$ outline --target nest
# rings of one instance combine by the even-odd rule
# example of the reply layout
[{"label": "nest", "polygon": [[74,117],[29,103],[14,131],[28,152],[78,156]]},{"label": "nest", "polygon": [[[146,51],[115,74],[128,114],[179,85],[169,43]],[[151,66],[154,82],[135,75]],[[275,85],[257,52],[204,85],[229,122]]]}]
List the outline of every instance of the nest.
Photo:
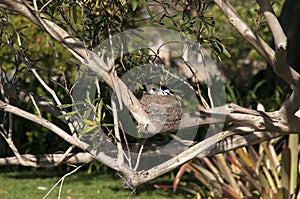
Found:
[{"label": "nest", "polygon": [[158,132],[165,132],[174,130],[178,129],[180,122],[182,114],[182,109],[180,100],[176,96],[172,95],[152,95],[145,93],[142,97],[140,101],[141,104],[146,113],[147,113],[154,123],[155,126],[159,129]]}]

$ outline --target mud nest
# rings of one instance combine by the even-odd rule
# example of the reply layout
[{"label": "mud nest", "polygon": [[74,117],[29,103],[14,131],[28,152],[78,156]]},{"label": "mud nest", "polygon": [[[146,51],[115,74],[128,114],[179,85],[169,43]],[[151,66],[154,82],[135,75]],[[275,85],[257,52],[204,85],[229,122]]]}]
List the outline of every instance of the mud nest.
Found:
[{"label": "mud nest", "polygon": [[174,130],[178,129],[182,115],[182,109],[180,100],[174,95],[152,95],[145,93],[142,97],[140,101],[141,104],[146,113],[147,113],[154,123],[154,124],[159,130],[157,131],[161,132],[165,132]]}]

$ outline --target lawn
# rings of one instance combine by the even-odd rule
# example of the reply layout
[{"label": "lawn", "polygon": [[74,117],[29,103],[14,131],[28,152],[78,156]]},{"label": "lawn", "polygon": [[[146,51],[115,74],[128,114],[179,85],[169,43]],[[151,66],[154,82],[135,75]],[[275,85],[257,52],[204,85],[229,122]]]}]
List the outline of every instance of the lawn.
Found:
[{"label": "lawn", "polygon": [[[89,174],[87,172],[81,171],[65,178],[62,188],[61,195],[61,199],[94,199],[98,198],[103,199],[112,199],[116,198],[120,199],[127,198],[131,195],[131,199],[165,199],[169,198],[180,199],[185,198],[185,193],[179,193],[173,194],[171,189],[165,190],[157,189],[153,188],[155,184],[166,184],[171,185],[172,181],[168,179],[168,176],[161,178],[149,183],[139,186],[136,191],[132,193],[132,191],[123,187],[121,184],[120,178],[117,177],[111,172],[102,173],[100,172]],[[47,193],[64,174],[64,173],[51,170],[47,171],[40,171],[0,172],[0,199],[42,199]],[[46,199],[54,199],[58,198],[59,186],[57,186]]]}]

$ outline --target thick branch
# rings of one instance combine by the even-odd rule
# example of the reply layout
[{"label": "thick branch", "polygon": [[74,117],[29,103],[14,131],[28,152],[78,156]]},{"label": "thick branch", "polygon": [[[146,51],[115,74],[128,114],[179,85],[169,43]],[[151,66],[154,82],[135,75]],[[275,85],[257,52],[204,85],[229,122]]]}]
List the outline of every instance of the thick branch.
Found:
[{"label": "thick branch", "polygon": [[[282,61],[286,65],[284,57],[285,57],[283,50],[276,51],[277,55],[275,53],[264,40],[260,37],[254,34],[250,27],[249,27],[235,11],[227,0],[213,0],[223,12],[228,19],[231,24],[243,38],[253,46],[262,56],[268,63],[270,65],[275,69],[276,74],[282,78],[288,83],[296,87],[300,88],[300,77],[298,73],[293,69],[287,65],[285,72],[289,72],[287,74],[282,72],[280,68],[278,74],[278,69],[274,65],[275,61],[277,65],[282,65]],[[273,17],[270,12],[266,11],[267,15],[267,19],[271,20],[267,24],[275,22],[275,24],[271,24],[272,31],[281,34],[276,39],[278,47],[282,48],[285,42],[280,30],[277,25]],[[265,10],[269,8],[269,6],[264,6]],[[276,37],[274,34],[274,38]]]},{"label": "thick branch", "polygon": [[[25,155],[21,155],[21,158],[26,161],[34,163],[37,167],[41,167],[46,168],[55,167],[58,165],[55,163],[59,162],[64,155],[65,154],[47,154],[41,155],[27,154],[23,154]],[[66,157],[62,163],[67,164],[79,164],[88,163],[96,160],[94,158],[91,154],[87,153],[78,153],[76,154],[70,154]],[[4,158],[0,158],[0,166],[9,165],[20,165],[20,163],[16,157],[6,157]]]},{"label": "thick branch", "polygon": [[253,46],[266,60],[269,64],[272,64],[273,56],[274,56],[274,52],[265,42],[265,41],[258,36],[254,34],[250,27],[248,25],[235,11],[227,0],[214,0],[214,1],[223,12],[228,19],[231,24],[243,38]]},{"label": "thick branch", "polygon": [[[129,185],[134,186],[141,184],[170,171],[189,160],[195,157],[202,157],[222,152],[243,146],[253,144],[282,135],[286,133],[299,132],[300,126],[298,120],[282,118],[282,114],[287,115],[289,113],[281,111],[270,113],[266,113],[250,110],[232,104],[226,106],[224,115],[220,114],[221,119],[208,110],[202,113],[196,113],[193,115],[184,114],[182,122],[186,125],[185,121],[191,121],[196,126],[202,123],[221,122],[226,115],[227,129],[204,140],[192,146],[178,155],[163,163],[146,171],[142,171],[137,173],[126,165],[118,163],[116,159],[110,157],[101,150],[96,148],[90,153],[98,155],[94,158],[118,171],[121,171],[127,180]],[[0,7],[13,10],[21,14],[45,31],[65,47],[78,59],[96,73],[115,91],[122,91],[122,96],[119,96],[140,124],[145,124],[150,132],[155,132],[155,127],[151,128],[151,122],[148,116],[143,110],[139,102],[133,94],[119,78],[109,70],[107,64],[95,53],[86,49],[82,42],[49,20],[44,16],[33,9],[22,0],[1,0]],[[241,19],[226,0],[215,0],[215,3],[221,8],[232,24],[237,30],[273,67],[282,65],[281,61],[285,56],[284,47],[282,52],[282,36],[276,41],[279,47],[276,55],[273,50],[259,37],[253,33],[246,23]],[[88,145],[79,140],[76,136],[72,136],[67,133],[55,125],[42,118],[0,101],[0,109],[17,115],[39,124],[54,132],[69,143],[86,151]],[[299,74],[288,66],[286,68],[290,74],[287,76],[283,76],[285,80],[296,88],[300,88],[300,81]],[[295,101],[300,102],[299,89],[294,89],[294,93],[286,105],[284,110],[296,110]],[[275,70],[280,75],[281,71]],[[33,161],[35,157],[31,157]],[[275,32],[278,31],[273,28]]]},{"label": "thick branch", "polygon": [[6,103],[0,100],[0,110],[2,110],[6,112],[12,113],[21,117],[29,120],[33,122],[37,123],[50,130],[62,138],[69,143],[81,149],[85,150],[85,149],[87,146],[77,138],[70,135],[63,130],[58,127],[50,122],[49,122],[43,118],[40,117],[36,115],[32,114],[13,106]]},{"label": "thick branch", "polygon": [[[200,153],[197,157],[201,158],[206,156],[210,156],[244,146],[256,144],[260,142],[274,138],[283,135],[280,133],[258,132],[251,133],[238,135],[234,135],[227,137],[220,141],[216,143],[215,142],[210,151],[208,150],[204,153]],[[55,167],[65,154],[47,154],[41,155],[29,154],[25,154],[20,157],[25,161],[31,162],[38,167]],[[172,149],[165,150],[164,147],[169,142],[160,142],[156,143],[145,143],[143,152],[153,156],[162,155],[170,155],[170,150]],[[91,154],[87,153],[78,153],[74,154],[69,154],[64,160],[61,164],[77,164],[88,163],[93,161],[97,161]],[[183,151],[188,146],[195,144],[196,143],[188,140],[182,140],[175,144],[174,145],[174,152],[179,151]],[[20,165],[20,163],[16,157],[5,157],[0,159],[0,166],[9,165]],[[133,144],[129,144],[132,152],[138,153],[141,145],[135,143]],[[111,151],[111,153],[116,153],[116,151]],[[140,182],[139,184],[144,183]]]},{"label": "thick branch", "polygon": [[[163,174],[172,170],[187,161],[195,157],[203,157],[212,155],[243,146],[254,144],[280,136],[291,132],[290,124],[284,123],[279,113],[280,112],[266,113],[248,109],[232,104],[226,106],[226,115],[228,116],[227,121],[233,123],[228,129],[210,137],[199,143],[185,150],[175,157],[164,163],[145,171],[140,172],[136,172],[123,165],[117,165],[116,160],[113,159],[110,166],[115,169],[119,167],[119,171],[122,171],[125,178],[129,186],[136,186],[155,178]],[[153,148],[154,145],[151,144],[150,152],[154,155],[156,153],[161,155],[162,152],[168,155],[168,151],[164,152]],[[97,160],[103,162],[103,153],[97,153]],[[183,143],[175,146],[177,147],[186,147]],[[242,123],[241,127],[234,124]],[[176,148],[174,151],[180,151],[180,148]],[[273,132],[269,130],[274,130],[278,132]],[[7,111],[10,109],[4,109]],[[138,145],[136,148],[140,148]],[[299,124],[298,127],[300,129]]]},{"label": "thick branch", "polygon": [[[248,109],[237,105],[232,103],[224,106],[209,109],[199,112],[184,113],[182,119],[179,129],[183,129],[191,127],[204,126],[204,125],[213,124],[223,123],[227,124],[231,123],[231,125],[240,126],[251,127],[257,130],[264,131],[276,132],[280,132],[285,133],[294,132],[300,129],[300,125],[298,121],[290,121],[287,123],[285,119],[282,115],[282,111],[272,112],[264,112],[253,110]],[[295,100],[299,99],[299,95]],[[291,99],[294,99],[292,95]]]},{"label": "thick branch", "polygon": [[254,144],[277,137],[283,135],[280,133],[260,132],[256,131],[249,131],[249,134],[242,133],[238,136],[238,130],[236,131],[224,131],[217,134],[208,138],[197,144],[189,148],[175,157],[161,164],[146,171],[142,171],[137,173],[132,176],[124,176],[127,180],[130,185],[134,187],[141,184],[151,180],[168,172],[173,170],[187,161],[196,157],[200,158],[213,155],[240,147]]},{"label": "thick branch", "polygon": [[284,119],[288,125],[299,124],[300,122],[300,118],[295,115],[298,110],[299,112],[300,104],[300,89],[296,88],[295,88],[292,94],[279,111]]},{"label": "thick branch", "polygon": [[261,12],[262,12],[274,37],[275,47],[277,48],[281,48],[285,49],[287,44],[287,39],[281,26],[277,18],[271,5],[269,0],[257,0],[257,2],[261,8]]},{"label": "thick branch", "polygon": [[261,10],[266,20],[274,38],[275,46],[275,55],[273,59],[273,63],[274,71],[289,84],[293,87],[293,93],[287,102],[281,109],[281,111],[286,120],[290,122],[292,120],[299,119],[294,116],[294,113],[299,109],[300,105],[300,87],[296,86],[300,79],[300,75],[290,67],[286,61],[287,55],[287,39],[285,34],[277,18],[271,5],[269,0],[257,0],[257,1],[261,8]]},{"label": "thick branch", "polygon": [[119,89],[122,93],[121,99],[125,105],[130,111],[138,122],[141,125],[145,124],[149,133],[156,133],[157,131],[155,124],[153,124],[151,120],[142,108],[138,100],[122,81],[122,80],[113,74],[105,62],[95,53],[87,49],[81,41],[71,35],[66,31],[56,24],[49,20],[42,14],[36,11],[29,5],[25,1],[17,0],[12,1],[10,0],[2,0],[0,3],[0,7],[12,10],[22,15],[28,19],[47,32],[51,36],[60,43],[73,54],[73,55],[105,81],[117,94]]},{"label": "thick branch", "polygon": [[299,81],[300,78],[298,73],[295,71],[290,67],[289,66],[286,61],[287,51],[286,53],[287,47],[287,39],[285,34],[277,18],[271,5],[269,0],[257,0],[257,1],[261,8],[261,10],[266,20],[274,38],[275,46],[275,55],[273,58],[273,63],[272,63],[275,73],[285,80],[288,84],[293,85],[297,84],[297,82],[292,82],[295,81]]},{"label": "thick branch", "polygon": [[[59,136],[67,142],[83,150],[86,150],[89,146],[85,143],[80,140],[76,135],[72,136],[63,130],[45,119],[35,115],[22,110],[18,108],[8,104],[0,100],[0,110],[14,114],[31,121],[37,123],[53,132]],[[120,165],[118,165],[116,161],[112,158],[103,153],[98,153],[96,159],[101,162],[114,169],[118,171],[120,171],[121,170]]]},{"label": "thick branch", "polygon": [[226,105],[226,106],[227,125],[229,122],[230,124],[227,129],[212,136],[187,149],[175,157],[161,164],[146,171],[140,172],[134,175],[134,179],[132,176],[124,176],[132,186],[135,186],[144,183],[174,169],[178,166],[195,157],[202,157],[209,156],[244,146],[256,144],[260,142],[291,133],[299,132],[300,127],[299,120],[292,123],[289,123],[281,117],[280,111],[268,113],[248,109],[232,104]]}]

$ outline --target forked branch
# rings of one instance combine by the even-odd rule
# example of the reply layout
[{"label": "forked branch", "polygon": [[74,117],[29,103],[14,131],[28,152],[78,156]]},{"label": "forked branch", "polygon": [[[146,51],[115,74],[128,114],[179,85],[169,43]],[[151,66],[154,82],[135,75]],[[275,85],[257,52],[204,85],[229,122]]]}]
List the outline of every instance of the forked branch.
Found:
[{"label": "forked branch", "polygon": [[[253,46],[274,69],[276,73],[292,86],[293,94],[281,109],[282,110],[269,113],[250,110],[233,104],[225,105],[225,128],[220,132],[211,136],[200,142],[195,144],[169,160],[146,171],[137,172],[124,163],[124,158],[120,156],[123,152],[121,142],[118,143],[119,151],[119,160],[110,156],[101,151],[94,156],[96,160],[104,163],[117,171],[121,171],[129,186],[136,186],[159,176],[175,168],[189,160],[196,157],[203,157],[219,153],[239,147],[253,144],[289,133],[299,132],[300,126],[299,118],[293,115],[299,109],[300,97],[300,77],[298,73],[286,64],[286,38],[276,18],[268,0],[258,0],[263,13],[274,36],[276,52],[273,51],[265,41],[253,33],[249,26],[238,15],[226,0],[213,0],[228,18],[230,22],[243,37],[247,41]],[[79,60],[98,75],[115,91],[122,91],[121,100],[140,124],[148,125],[148,131],[155,133],[156,129],[155,126],[142,108],[138,100],[133,94],[115,73],[111,73],[110,66],[104,60],[95,53],[85,48],[83,42],[73,36],[53,22],[47,19],[44,15],[21,0],[0,0],[0,7],[12,10],[21,14],[46,32],[67,49]],[[72,136],[57,126],[40,117],[20,109],[4,102],[0,100],[0,109],[27,119],[43,126],[55,133],[69,143],[83,150],[87,149],[87,144],[81,141],[76,135]],[[187,121],[185,128],[203,124],[223,122],[218,118],[210,117],[210,110],[206,110],[202,116],[201,113],[185,114],[182,121]],[[115,124],[118,124],[117,117],[115,117]],[[29,157],[31,161],[36,157]],[[18,98],[17,94],[13,94]],[[121,136],[117,136],[119,140]]]},{"label": "forked branch", "polygon": [[[286,64],[285,53],[286,55],[286,38],[279,23],[275,16],[271,6],[269,4],[269,0],[259,0],[258,3],[262,6],[261,8],[263,13],[272,32],[275,42],[277,55],[275,53],[265,41],[259,36],[254,33],[248,25],[236,12],[227,0],[213,0],[223,12],[228,19],[231,24],[236,30],[247,42],[253,46],[253,47],[267,62],[270,65],[277,71],[277,75],[281,77],[288,83],[296,87],[300,88],[300,79],[299,75],[296,71]],[[283,70],[289,73],[285,74],[282,71]],[[276,66],[273,64],[277,61]],[[282,67],[287,68],[282,70]],[[280,67],[277,70],[276,67]],[[277,50],[280,50],[279,53]]]}]

